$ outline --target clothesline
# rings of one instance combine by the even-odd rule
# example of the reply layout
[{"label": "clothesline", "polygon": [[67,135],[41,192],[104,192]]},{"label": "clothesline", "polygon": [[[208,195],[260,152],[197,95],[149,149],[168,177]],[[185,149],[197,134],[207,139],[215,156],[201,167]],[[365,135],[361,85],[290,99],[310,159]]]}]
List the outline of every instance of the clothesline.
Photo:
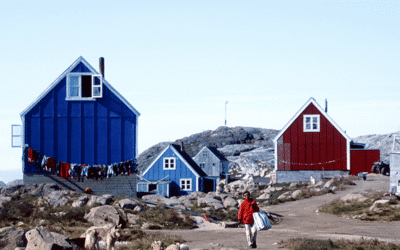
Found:
[{"label": "clothesline", "polygon": [[135,160],[128,160],[124,162],[116,163],[109,165],[95,165],[91,166],[87,164],[65,163],[67,162],[58,161],[53,158],[41,154],[37,151],[27,146],[27,154],[26,160],[31,163],[36,167],[43,169],[43,170],[57,175],[63,178],[73,178],[83,182],[84,178],[89,179],[101,179],[108,178],[120,175],[128,175],[136,172],[135,165]]},{"label": "clothesline", "polygon": [[327,164],[331,163],[338,162],[348,157],[345,156],[344,157],[337,159],[329,161],[324,162],[312,163],[294,163],[289,161],[279,160],[278,161],[278,162],[291,165],[296,165],[307,166],[320,165]]}]

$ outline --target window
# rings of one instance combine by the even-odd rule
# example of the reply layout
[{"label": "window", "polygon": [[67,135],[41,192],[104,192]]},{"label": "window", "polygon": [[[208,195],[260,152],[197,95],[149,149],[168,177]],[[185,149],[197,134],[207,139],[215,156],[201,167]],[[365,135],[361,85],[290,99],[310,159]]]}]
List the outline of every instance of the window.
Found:
[{"label": "window", "polygon": [[304,115],[303,118],[303,131],[306,132],[319,132],[320,130],[320,116],[318,115]]},{"label": "window", "polygon": [[22,136],[21,129],[21,125],[12,125],[12,147],[21,147],[21,134]]},{"label": "window", "polygon": [[190,179],[180,179],[180,186],[181,190],[187,191],[191,191],[192,190],[191,183],[192,180]]},{"label": "window", "polygon": [[149,192],[157,191],[157,184],[149,184],[148,189]]},{"label": "window", "polygon": [[203,157],[207,157],[208,156],[208,152],[209,151],[205,150],[203,152]]},{"label": "window", "polygon": [[175,170],[176,168],[176,162],[174,157],[170,157],[168,158],[164,158],[163,161],[163,170]]},{"label": "window", "polygon": [[67,77],[67,91],[66,100],[93,100],[93,98],[102,98],[102,75],[97,75],[77,73],[70,73]]},{"label": "window", "polygon": [[200,168],[203,169],[205,168],[205,163],[200,163]]}]

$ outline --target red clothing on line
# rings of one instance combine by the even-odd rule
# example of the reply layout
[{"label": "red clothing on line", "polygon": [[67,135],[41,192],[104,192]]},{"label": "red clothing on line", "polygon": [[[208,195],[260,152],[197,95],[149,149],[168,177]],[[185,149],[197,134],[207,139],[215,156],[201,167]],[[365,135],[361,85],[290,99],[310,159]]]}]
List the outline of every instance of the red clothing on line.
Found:
[{"label": "red clothing on line", "polygon": [[31,148],[28,148],[28,162],[33,163],[36,159],[36,151]]},{"label": "red clothing on line", "polygon": [[243,222],[243,224],[252,224],[254,223],[253,214],[255,212],[259,212],[259,208],[254,199],[250,198],[249,199],[245,199],[241,204],[239,209],[238,216],[237,218]]},{"label": "red clothing on line", "polygon": [[61,162],[60,177],[63,178],[70,178],[69,169],[70,171],[70,164],[68,163]]}]

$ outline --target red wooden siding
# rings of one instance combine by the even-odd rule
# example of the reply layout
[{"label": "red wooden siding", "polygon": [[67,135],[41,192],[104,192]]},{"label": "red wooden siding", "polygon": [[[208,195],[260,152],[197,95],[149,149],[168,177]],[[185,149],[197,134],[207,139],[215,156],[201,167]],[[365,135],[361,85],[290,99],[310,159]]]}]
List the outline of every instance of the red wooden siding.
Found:
[{"label": "red wooden siding", "polygon": [[373,165],[374,162],[376,162],[380,161],[380,150],[357,149],[356,149],[350,151],[351,159],[351,164],[350,175],[356,175],[361,172],[366,172],[371,173],[371,169]]},{"label": "red wooden siding", "polygon": [[[278,143],[278,170],[347,170],[347,148],[346,139],[327,119],[312,102],[308,107],[298,116],[282,135],[282,141]],[[313,114],[320,115],[320,132],[303,132],[303,115],[309,115]],[[282,152],[285,147],[284,153]]]}]

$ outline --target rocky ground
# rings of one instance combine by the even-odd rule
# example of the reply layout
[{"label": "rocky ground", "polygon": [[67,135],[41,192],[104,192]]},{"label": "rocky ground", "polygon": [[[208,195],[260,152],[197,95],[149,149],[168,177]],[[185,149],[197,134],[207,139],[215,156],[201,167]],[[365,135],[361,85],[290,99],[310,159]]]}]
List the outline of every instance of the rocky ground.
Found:
[{"label": "rocky ground", "polygon": [[[373,222],[363,221],[321,213],[317,211],[321,206],[334,200],[352,194],[362,194],[366,192],[382,190],[384,192],[388,192],[389,182],[389,177],[381,175],[369,174],[366,181],[361,180],[357,181],[355,186],[351,186],[346,190],[328,194],[321,196],[315,196],[311,198],[288,202],[273,206],[261,206],[262,210],[270,212],[278,213],[284,216],[280,224],[275,225],[269,230],[259,232],[257,238],[258,249],[281,249],[278,243],[293,238],[330,239],[334,240],[339,239],[359,240],[362,239],[378,239],[379,241],[392,242],[396,244],[400,244],[400,240],[398,237],[398,230],[400,227],[400,222]],[[232,249],[247,249],[244,230],[243,228],[214,229],[207,227],[188,231],[179,230],[173,231],[167,231],[168,234],[178,235],[187,240],[186,244],[192,249]]]},{"label": "rocky ground", "polygon": [[[143,200],[130,198],[118,198],[107,195],[100,196],[74,193],[70,191],[60,190],[55,184],[37,185],[18,185],[5,187],[0,189],[0,207],[6,207],[11,200],[16,200],[29,194],[37,197],[34,204],[39,212],[42,207],[50,206],[54,208],[69,204],[73,207],[90,207],[84,218],[96,226],[103,226],[110,223],[117,225],[122,224],[127,228],[139,228],[147,232],[158,232],[149,228],[161,228],[166,225],[155,225],[139,220],[138,212],[155,206],[142,201],[151,201],[181,209],[187,210],[196,205],[206,213],[211,210],[215,210],[227,212],[232,211],[236,214],[241,200],[240,193],[245,190],[250,190],[252,194],[257,194],[260,208],[265,211],[283,215],[282,221],[269,230],[259,232],[258,241],[259,249],[277,249],[280,241],[292,238],[305,237],[317,239],[362,239],[375,238],[379,240],[400,244],[397,231],[400,226],[400,222],[371,222],[319,213],[319,207],[336,199],[355,199],[366,192],[377,191],[387,192],[389,185],[389,177],[375,174],[369,174],[366,181],[356,180],[356,185],[342,191],[338,190],[336,186],[332,186],[333,182],[321,181],[314,184],[308,183],[293,183],[285,189],[290,190],[279,194],[278,199],[283,204],[268,206],[268,195],[283,187],[271,187],[262,183],[255,183],[251,181],[242,180],[226,185],[222,182],[218,187],[218,192],[208,193],[197,192],[187,196],[167,198],[155,195],[144,196]],[[197,228],[190,230],[158,230],[166,234],[175,235],[183,238],[191,249],[246,249],[244,229],[239,227],[229,228],[223,224],[235,225],[227,223],[216,224],[206,221],[204,217],[191,215],[195,222]],[[68,243],[69,239],[62,235],[44,230],[39,226],[46,225],[46,221],[38,219],[28,226],[15,220],[14,226],[0,229],[0,242],[8,238],[13,250],[19,243],[23,247],[33,243],[38,246],[42,246],[40,242],[55,241],[62,245]],[[306,199],[301,198],[301,193],[317,192],[326,190],[325,195],[316,196]],[[60,211],[54,216],[62,216]],[[31,247],[27,249],[41,249]]]}]

